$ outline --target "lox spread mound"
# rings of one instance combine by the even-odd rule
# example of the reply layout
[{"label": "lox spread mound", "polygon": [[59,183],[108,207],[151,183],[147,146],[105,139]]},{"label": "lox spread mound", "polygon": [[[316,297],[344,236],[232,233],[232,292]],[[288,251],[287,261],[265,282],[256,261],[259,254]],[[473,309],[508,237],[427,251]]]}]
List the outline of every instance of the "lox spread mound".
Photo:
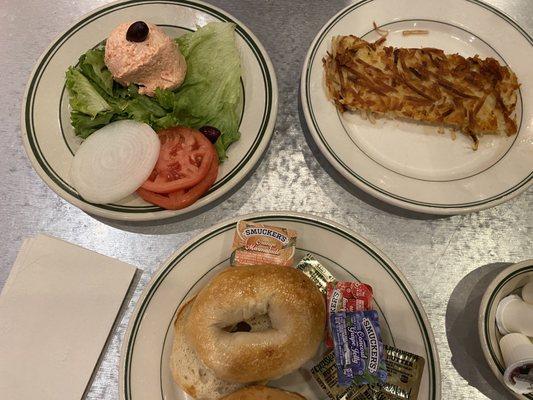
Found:
[{"label": "lox spread mound", "polygon": [[156,25],[139,21],[133,24],[123,23],[113,30],[106,42],[105,51],[105,63],[116,81],[125,86],[133,83],[139,85],[139,93],[153,96],[156,88],[165,89],[175,89],[182,83],[185,78],[187,67],[185,59],[171,38],[167,35]]},{"label": "lox spread mound", "polygon": [[226,269],[212,279],[208,285],[201,290],[195,298],[181,309],[175,323],[175,338],[171,360],[173,376],[177,384],[190,395],[198,399],[218,399],[248,384],[276,379],[294,371],[314,356],[323,339],[326,320],[325,301],[319,290],[307,276],[295,268],[274,266],[239,266]]}]

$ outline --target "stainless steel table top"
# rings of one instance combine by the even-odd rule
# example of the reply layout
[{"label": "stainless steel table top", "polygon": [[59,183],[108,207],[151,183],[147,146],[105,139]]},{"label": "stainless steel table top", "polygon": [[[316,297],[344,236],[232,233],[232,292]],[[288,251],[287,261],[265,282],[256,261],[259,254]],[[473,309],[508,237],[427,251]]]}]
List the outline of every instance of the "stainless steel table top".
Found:
[{"label": "stainless steel table top", "polygon": [[[533,190],[528,191],[512,201],[488,210],[463,216],[437,217],[413,214],[387,205],[353,188],[336,173],[319,154],[308,134],[299,107],[299,78],[304,57],[312,39],[323,24],[348,2],[337,0],[252,1],[210,0],[244,22],[257,36],[269,53],[277,74],[279,89],[279,112],[275,131],[268,151],[256,170],[237,192],[202,214],[182,220],[148,224],[129,224],[99,220],[66,203],[47,187],[32,169],[22,146],[19,121],[21,101],[27,80],[37,58],[53,39],[85,13],[107,2],[103,0],[0,0],[0,75],[2,82],[0,137],[0,199],[0,289],[4,284],[23,238],[38,233],[47,233],[137,266],[142,272],[137,286],[112,335],[87,397],[91,399],[118,399],[118,367],[121,341],[134,305],[151,275],[172,252],[198,232],[225,218],[256,211],[289,210],[313,213],[336,221],[360,233],[385,252],[402,270],[417,292],[427,312],[435,335],[441,361],[443,399],[513,399],[493,377],[482,356],[477,335],[478,306],[484,289],[505,263],[515,262],[533,256],[533,233],[532,228]],[[533,35],[533,0],[489,0],[493,5],[510,15],[528,32]]]}]

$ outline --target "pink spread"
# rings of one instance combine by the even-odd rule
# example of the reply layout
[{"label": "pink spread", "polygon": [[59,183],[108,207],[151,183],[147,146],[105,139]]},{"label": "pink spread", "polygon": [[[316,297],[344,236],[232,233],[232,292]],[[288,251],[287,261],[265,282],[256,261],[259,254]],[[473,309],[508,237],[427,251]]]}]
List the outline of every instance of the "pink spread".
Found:
[{"label": "pink spread", "polygon": [[177,45],[156,25],[148,24],[149,32],[145,40],[141,42],[131,42],[126,39],[126,32],[132,23],[123,23],[113,30],[106,42],[105,51],[105,63],[116,81],[125,86],[133,83],[139,85],[139,93],[153,96],[156,88],[167,89],[174,89],[181,85],[185,77],[187,68],[186,62]]}]

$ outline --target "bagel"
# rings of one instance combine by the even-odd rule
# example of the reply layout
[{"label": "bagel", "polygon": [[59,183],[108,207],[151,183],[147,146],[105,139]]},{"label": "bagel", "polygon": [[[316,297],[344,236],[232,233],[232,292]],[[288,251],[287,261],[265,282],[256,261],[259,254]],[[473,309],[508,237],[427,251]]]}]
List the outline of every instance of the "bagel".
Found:
[{"label": "bagel", "polygon": [[239,390],[225,397],[221,400],[305,400],[307,399],[299,394],[265,386],[251,386]]},{"label": "bagel", "polygon": [[[297,369],[314,356],[324,336],[326,317],[324,298],[312,281],[300,271],[291,267],[269,266],[240,266],[226,269],[213,278],[198,294],[191,308],[185,327],[185,335],[200,359],[219,378],[229,382],[248,383],[276,379]],[[251,332],[229,332],[226,328],[253,317],[267,314],[272,328],[261,331]]]},{"label": "bagel", "polygon": [[186,339],[184,332],[185,322],[187,319],[194,299],[186,303],[179,310],[174,325],[174,338],[170,360],[170,366],[173,378],[176,384],[191,397],[200,400],[216,400],[243,387],[243,384],[225,382],[214,375],[212,371],[205,366],[198,358],[195,351]]}]

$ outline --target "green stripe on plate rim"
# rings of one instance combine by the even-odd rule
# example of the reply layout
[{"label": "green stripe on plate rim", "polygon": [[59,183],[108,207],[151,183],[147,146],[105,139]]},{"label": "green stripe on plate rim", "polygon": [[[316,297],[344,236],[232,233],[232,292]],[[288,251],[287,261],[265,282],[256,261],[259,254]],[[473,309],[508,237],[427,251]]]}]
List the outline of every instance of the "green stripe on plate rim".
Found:
[{"label": "green stripe on plate rim", "polygon": [[240,161],[224,179],[216,183],[216,188],[207,192],[210,193],[229,181],[246,165],[257,149],[265,134],[272,110],[272,80],[264,56],[248,33],[229,16],[204,4],[200,4],[189,0],[165,0],[161,1],[139,0],[132,0],[124,2],[113,4],[94,13],[79,21],[62,35],[47,52],[36,69],[28,89],[28,96],[25,106],[25,124],[27,136],[32,152],[40,166],[50,179],[64,191],[79,200],[96,207],[108,210],[130,213],[142,213],[158,211],[166,211],[159,207],[153,206],[129,206],[114,204],[98,204],[90,203],[82,199],[73,188],[58,176],[56,172],[52,169],[43,155],[36,137],[33,118],[34,97],[41,78],[49,62],[62,45],[75,33],[89,23],[103,16],[115,11],[143,4],[154,4],[181,5],[204,12],[222,21],[235,23],[237,32],[250,47],[260,66],[265,88],[265,103],[262,120],[259,131],[251,147]]},{"label": "green stripe on plate rim", "polygon": [[[271,220],[293,222],[299,222],[325,229],[346,239],[353,243],[363,250],[381,265],[403,292],[416,317],[422,336],[426,352],[427,361],[429,366],[429,390],[431,399],[436,399],[436,382],[435,360],[431,340],[421,312],[418,308],[412,296],[404,283],[385,260],[365,243],[341,229],[323,222],[297,216],[265,215],[251,219],[255,221]],[[235,222],[229,222],[195,241],[169,262],[159,274],[148,290],[134,319],[126,349],[124,376],[124,392],[126,400],[132,400],[131,393],[131,359],[135,345],[137,334],[145,312],[152,298],[166,277],[181,260],[197,247],[214,237],[235,227]]]},{"label": "green stripe on plate rim", "polygon": [[[504,192],[486,199],[467,203],[447,204],[430,203],[417,201],[400,196],[387,191],[373,184],[358,174],[345,164],[335,153],[325,138],[316,120],[311,102],[310,93],[310,74],[313,63],[319,47],[327,34],[337,23],[337,22],[356,9],[366,4],[373,2],[375,0],[363,0],[354,4],[346,9],[334,18],[329,24],[324,27],[322,32],[316,41],[310,55],[306,71],[306,83],[305,88],[307,108],[310,114],[313,126],[323,145],[327,148],[329,155],[335,159],[350,175],[365,185],[382,194],[406,203],[433,208],[466,208],[485,204],[502,198],[514,192],[530,182],[533,177],[533,170],[528,176],[511,188]],[[533,45],[533,39],[514,21],[509,16],[489,5],[477,0],[463,0],[479,6],[495,14],[515,28],[527,41],[528,43]]]},{"label": "green stripe on plate rim", "polygon": [[[490,296],[485,310],[484,329],[484,340],[486,344],[493,361],[502,375],[504,374],[505,368],[500,362],[495,352],[491,342],[488,338],[490,337],[489,330],[489,317],[490,311],[493,307],[494,300],[504,285],[514,278],[523,274],[533,271],[533,265],[529,265],[512,272],[496,286]],[[528,395],[522,395],[525,397],[533,400],[533,393]]]}]

